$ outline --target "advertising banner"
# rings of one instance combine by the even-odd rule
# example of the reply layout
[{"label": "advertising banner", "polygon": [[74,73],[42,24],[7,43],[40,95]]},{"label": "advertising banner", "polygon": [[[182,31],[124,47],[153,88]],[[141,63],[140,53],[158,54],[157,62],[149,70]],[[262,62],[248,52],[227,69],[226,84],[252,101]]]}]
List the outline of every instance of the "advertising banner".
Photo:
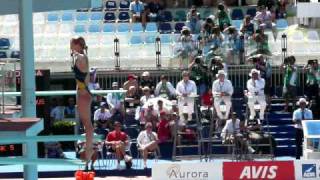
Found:
[{"label": "advertising banner", "polygon": [[295,176],[297,180],[303,179],[312,180],[319,180],[320,178],[320,161],[318,160],[299,160],[295,161]]},{"label": "advertising banner", "polygon": [[159,164],[155,164],[152,168],[152,179],[155,180],[207,180],[222,179],[222,163],[166,163],[162,164],[158,163]]},{"label": "advertising banner", "polygon": [[293,161],[249,161],[247,162],[223,162],[223,179],[226,180],[237,180],[242,179],[247,180],[262,179],[285,180],[295,180],[294,165]]}]

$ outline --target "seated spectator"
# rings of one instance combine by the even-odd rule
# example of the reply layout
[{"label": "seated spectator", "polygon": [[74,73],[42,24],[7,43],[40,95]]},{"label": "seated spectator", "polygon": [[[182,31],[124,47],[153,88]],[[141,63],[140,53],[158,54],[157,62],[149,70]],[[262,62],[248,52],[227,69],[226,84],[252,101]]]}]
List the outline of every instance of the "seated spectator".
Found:
[{"label": "seated spectator", "polygon": [[[243,63],[243,58],[242,60],[244,49],[244,37],[239,35],[239,34],[235,27],[234,26],[230,26],[223,31],[226,32],[227,36],[228,37],[225,37],[227,41],[227,56],[228,64],[238,64]],[[241,62],[238,62],[238,58],[239,60]]]},{"label": "seated spectator", "polygon": [[[231,102],[231,98],[234,90],[233,91],[233,87],[231,81],[225,78],[226,74],[223,70],[219,70],[217,76],[217,80],[214,81],[212,85],[212,92],[214,99],[214,107],[218,116],[220,120],[224,120],[229,118],[230,109],[232,104]],[[225,105],[225,112],[223,115],[222,110],[224,109],[220,109],[221,105]]]},{"label": "seated spectator", "polygon": [[142,73],[140,83],[140,89],[145,88],[143,87],[147,87],[149,88],[151,93],[153,93],[155,88],[155,84],[151,77],[150,78],[150,73],[147,71],[146,71]]},{"label": "seated spectator", "polygon": [[[89,171],[89,163],[91,162],[90,168],[93,172],[95,170],[94,168],[94,164],[98,158],[99,156],[99,152],[98,152],[101,148],[100,146],[101,142],[94,141],[93,148],[94,152],[92,156],[90,161],[86,161],[85,168],[85,170]],[[79,154],[81,160],[82,159],[86,159],[85,150],[85,141],[78,140],[77,143],[77,154]],[[98,135],[94,133],[93,135],[95,136]],[[82,136],[85,136],[85,134],[82,134]]]},{"label": "seated spectator", "polygon": [[225,7],[221,2],[218,6],[218,12],[216,16],[216,17],[218,20],[218,25],[220,29],[220,31],[223,31],[225,27],[226,26],[230,26],[231,24],[230,18],[228,14],[225,9]]},{"label": "seated spectator", "polygon": [[161,111],[160,114],[160,120],[158,124],[158,128],[157,132],[159,140],[159,144],[160,143],[167,141],[171,139],[171,133],[169,121],[167,114],[165,111]]},{"label": "seated spectator", "polygon": [[266,103],[264,90],[265,86],[265,81],[260,75],[260,71],[256,70],[257,69],[252,69],[249,75],[252,78],[247,81],[248,97],[248,104],[250,112],[250,116],[249,119],[254,119],[256,115],[256,111],[255,106],[257,104],[259,104],[260,108],[259,118],[260,120],[264,120],[264,115],[266,107]]},{"label": "seated spectator", "polygon": [[132,22],[135,23],[140,21],[141,22],[143,26],[145,26],[146,20],[146,16],[145,12],[144,5],[140,0],[133,0],[130,4],[129,11],[130,9],[132,20]]},{"label": "seated spectator", "polygon": [[152,131],[153,126],[152,125],[149,121],[147,124],[146,122],[145,128],[146,130],[140,132],[137,138],[137,144],[138,148],[141,152],[143,157],[144,167],[145,168],[147,168],[147,160],[149,152],[151,152],[160,151],[158,145],[158,137],[156,133]]},{"label": "seated spectator", "polygon": [[153,103],[150,101],[148,102],[147,103],[147,107],[142,109],[141,111],[140,120],[140,124],[143,126],[148,122],[152,123],[153,127],[153,129],[156,129],[157,124],[159,120],[158,119],[158,112],[154,107]]},{"label": "seated spectator", "polygon": [[73,97],[69,97],[71,98],[68,98],[68,106],[65,107],[65,113],[64,111],[65,118],[75,118],[75,114],[76,110],[75,105],[75,99]]},{"label": "seated spectator", "polygon": [[50,113],[51,121],[52,123],[58,121],[64,120],[65,116],[65,108],[64,104],[63,99],[59,98],[61,99],[58,99],[57,104],[57,106],[52,109]]},{"label": "seated spectator", "polygon": [[[293,122],[295,125],[296,132],[295,136],[296,148],[296,159],[301,159],[299,158],[303,155],[303,151],[302,146],[304,136],[303,135],[302,121],[305,120],[312,120],[313,118],[313,114],[311,110],[306,107],[308,104],[308,100],[307,102],[305,98],[300,98],[297,104],[300,107],[294,111],[293,114]],[[308,146],[310,143],[311,142],[307,142]]]},{"label": "seated spectator", "polygon": [[168,77],[164,75],[161,75],[161,81],[156,85],[155,94],[156,97],[161,97],[166,99],[170,99],[174,98],[175,94],[175,89],[171,83],[169,82],[168,81]]},{"label": "seated spectator", "polygon": [[176,89],[176,93],[178,97],[178,105],[180,110],[181,108],[182,112],[180,113],[188,112],[188,120],[191,120],[192,116],[192,115],[194,112],[194,96],[198,95],[197,94],[197,87],[194,81],[190,80],[190,75],[188,71],[183,71],[182,73],[183,79],[179,82],[178,83]]},{"label": "seated spectator", "polygon": [[246,15],[243,20],[243,22],[240,29],[240,32],[244,34],[245,39],[251,39],[254,33],[255,33],[255,29],[254,25],[251,20],[251,16],[250,15]]},{"label": "seated spectator", "polygon": [[140,96],[138,94],[137,90],[135,86],[130,86],[129,90],[127,92],[125,99],[125,104],[126,112],[127,114],[131,114],[131,115],[135,113],[136,111],[136,109],[139,105],[140,107]]},{"label": "seated spectator", "polygon": [[294,102],[296,97],[297,89],[297,83],[298,69],[296,65],[295,64],[295,57],[293,56],[289,56],[285,58],[284,63],[280,66],[281,72],[284,72],[283,96],[285,100],[285,111],[289,111],[288,108],[289,102],[292,102],[294,107]]},{"label": "seated spectator", "polygon": [[106,129],[111,129],[112,127],[112,122],[111,118],[112,114],[110,112],[107,108],[107,103],[101,101],[100,108],[95,111],[94,114],[94,120],[97,134],[101,134],[105,135],[106,134],[108,130]]},{"label": "seated spectator", "polygon": [[133,75],[135,74],[130,74],[128,75],[128,79],[123,85],[123,89],[128,91],[130,86],[133,86],[137,89],[135,90],[139,90],[139,85],[137,80],[137,76]]},{"label": "seated spectator", "polygon": [[197,11],[195,6],[192,6],[190,10],[187,14],[187,23],[190,30],[191,34],[199,34],[201,29],[200,13],[198,12]]},{"label": "seated spectator", "polygon": [[208,107],[212,107],[213,103],[213,98],[212,89],[209,87],[207,91],[207,92],[204,93],[201,98],[201,105],[204,106]]},{"label": "seated spectator", "polygon": [[[112,117],[111,119],[115,120],[120,121],[122,120],[125,114],[124,105],[124,93],[112,92],[113,93],[108,93],[106,98],[109,108],[111,115],[112,113]],[[112,90],[119,90],[117,82],[113,82],[112,85]]]},{"label": "seated spectator", "polygon": [[221,136],[223,140],[223,143],[229,144],[230,143],[232,144],[236,142],[234,141],[240,140],[242,136],[240,129],[240,119],[237,118],[237,115],[234,111],[232,114],[232,118],[226,121],[226,123],[223,129],[222,128]]},{"label": "seated spectator", "polygon": [[152,99],[153,97],[154,99],[154,95],[152,93],[151,95],[150,88],[147,86],[146,86],[142,88],[143,94],[143,95],[140,100],[140,102],[141,106],[142,106],[148,102],[148,100]]},{"label": "seated spectator", "polygon": [[114,125],[114,131],[109,132],[106,139],[105,143],[108,147],[110,152],[115,153],[117,158],[117,169],[120,169],[120,162],[123,158],[124,159],[127,167],[131,167],[132,163],[132,157],[126,154],[126,149],[129,144],[128,135],[124,132],[120,131],[122,126],[120,122],[115,122]]},{"label": "seated spectator", "polygon": [[[63,152],[62,146],[61,146],[60,142],[53,141],[51,142],[46,142],[44,143],[45,151],[45,158],[65,158],[65,156]],[[53,135],[53,133],[50,133],[50,135]]]},{"label": "seated spectator", "polygon": [[151,0],[147,5],[146,11],[147,17],[148,17],[150,21],[156,21],[156,22],[160,20],[161,11],[164,9],[164,5],[162,1],[158,0]]},{"label": "seated spectator", "polygon": [[201,56],[197,56],[191,63],[189,66],[189,71],[191,75],[190,78],[192,80],[196,83],[197,89],[197,93],[198,91],[200,96],[201,96],[206,92],[208,81],[207,70],[207,66],[205,66],[203,60]]},{"label": "seated spectator", "polygon": [[258,26],[262,25],[265,27],[263,28],[271,29],[275,34],[275,20],[270,11],[265,8],[267,7],[263,6],[260,6],[257,13],[256,12],[256,17],[255,15],[254,19],[257,23]]}]

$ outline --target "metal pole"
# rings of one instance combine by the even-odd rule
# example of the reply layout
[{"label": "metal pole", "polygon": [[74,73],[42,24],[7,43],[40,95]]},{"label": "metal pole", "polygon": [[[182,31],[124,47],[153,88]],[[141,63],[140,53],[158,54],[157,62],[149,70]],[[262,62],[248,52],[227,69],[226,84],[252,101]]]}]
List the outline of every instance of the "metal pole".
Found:
[{"label": "metal pole", "polygon": [[155,42],[156,50],[156,66],[157,68],[161,68],[161,41],[160,37],[157,37]]},{"label": "metal pole", "polygon": [[287,35],[286,34],[282,34],[282,40],[281,38],[282,42],[281,40],[282,52],[282,63],[284,63],[284,60],[287,55]]},{"label": "metal pole", "polygon": [[115,64],[115,69],[118,70],[120,69],[120,52],[119,39],[116,37],[114,40],[114,48]]},{"label": "metal pole", "polygon": [[[20,32],[20,38],[21,58],[22,56],[21,65],[21,79],[22,81],[21,86],[22,98],[21,96],[22,112],[22,117],[36,117],[35,88],[34,58],[33,33],[33,0],[20,0],[19,16]],[[33,142],[28,142],[23,147],[23,151],[25,157],[32,159],[37,158],[37,143]],[[24,165],[24,180],[34,180],[38,179],[37,165]]]}]

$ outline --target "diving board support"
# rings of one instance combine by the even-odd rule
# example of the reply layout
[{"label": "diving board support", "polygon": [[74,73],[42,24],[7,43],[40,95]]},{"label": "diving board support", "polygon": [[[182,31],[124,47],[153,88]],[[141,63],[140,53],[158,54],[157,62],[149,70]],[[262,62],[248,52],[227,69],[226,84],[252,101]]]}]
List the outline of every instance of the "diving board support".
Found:
[{"label": "diving board support", "polygon": [[85,162],[84,162],[80,160],[76,160],[60,159],[55,159],[41,158],[31,159],[20,157],[3,157],[5,158],[0,158],[0,164],[13,165],[22,165],[20,164],[27,165],[53,165],[74,166],[78,166],[85,165]]},{"label": "diving board support", "polygon": [[[35,94],[37,96],[54,96],[71,95],[76,95],[77,93],[77,91],[75,90],[64,90],[60,91],[36,91]],[[113,92],[120,93],[126,93],[126,90],[91,90],[90,92],[95,95],[107,95],[109,93],[115,93]],[[4,92],[0,94],[2,94],[6,97],[11,96],[21,96],[22,93],[20,92]]]}]

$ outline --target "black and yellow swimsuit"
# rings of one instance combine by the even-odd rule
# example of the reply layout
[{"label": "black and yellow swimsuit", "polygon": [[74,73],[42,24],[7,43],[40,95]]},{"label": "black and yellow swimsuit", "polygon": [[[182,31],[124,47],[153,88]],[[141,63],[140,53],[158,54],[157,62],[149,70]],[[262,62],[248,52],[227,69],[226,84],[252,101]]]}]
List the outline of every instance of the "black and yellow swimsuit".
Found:
[{"label": "black and yellow swimsuit", "polygon": [[92,95],[85,82],[85,80],[87,76],[88,73],[86,72],[82,72],[75,64],[74,62],[73,65],[72,69],[75,75],[76,82],[77,86],[77,90],[83,90],[83,89],[87,90],[90,95]]}]

